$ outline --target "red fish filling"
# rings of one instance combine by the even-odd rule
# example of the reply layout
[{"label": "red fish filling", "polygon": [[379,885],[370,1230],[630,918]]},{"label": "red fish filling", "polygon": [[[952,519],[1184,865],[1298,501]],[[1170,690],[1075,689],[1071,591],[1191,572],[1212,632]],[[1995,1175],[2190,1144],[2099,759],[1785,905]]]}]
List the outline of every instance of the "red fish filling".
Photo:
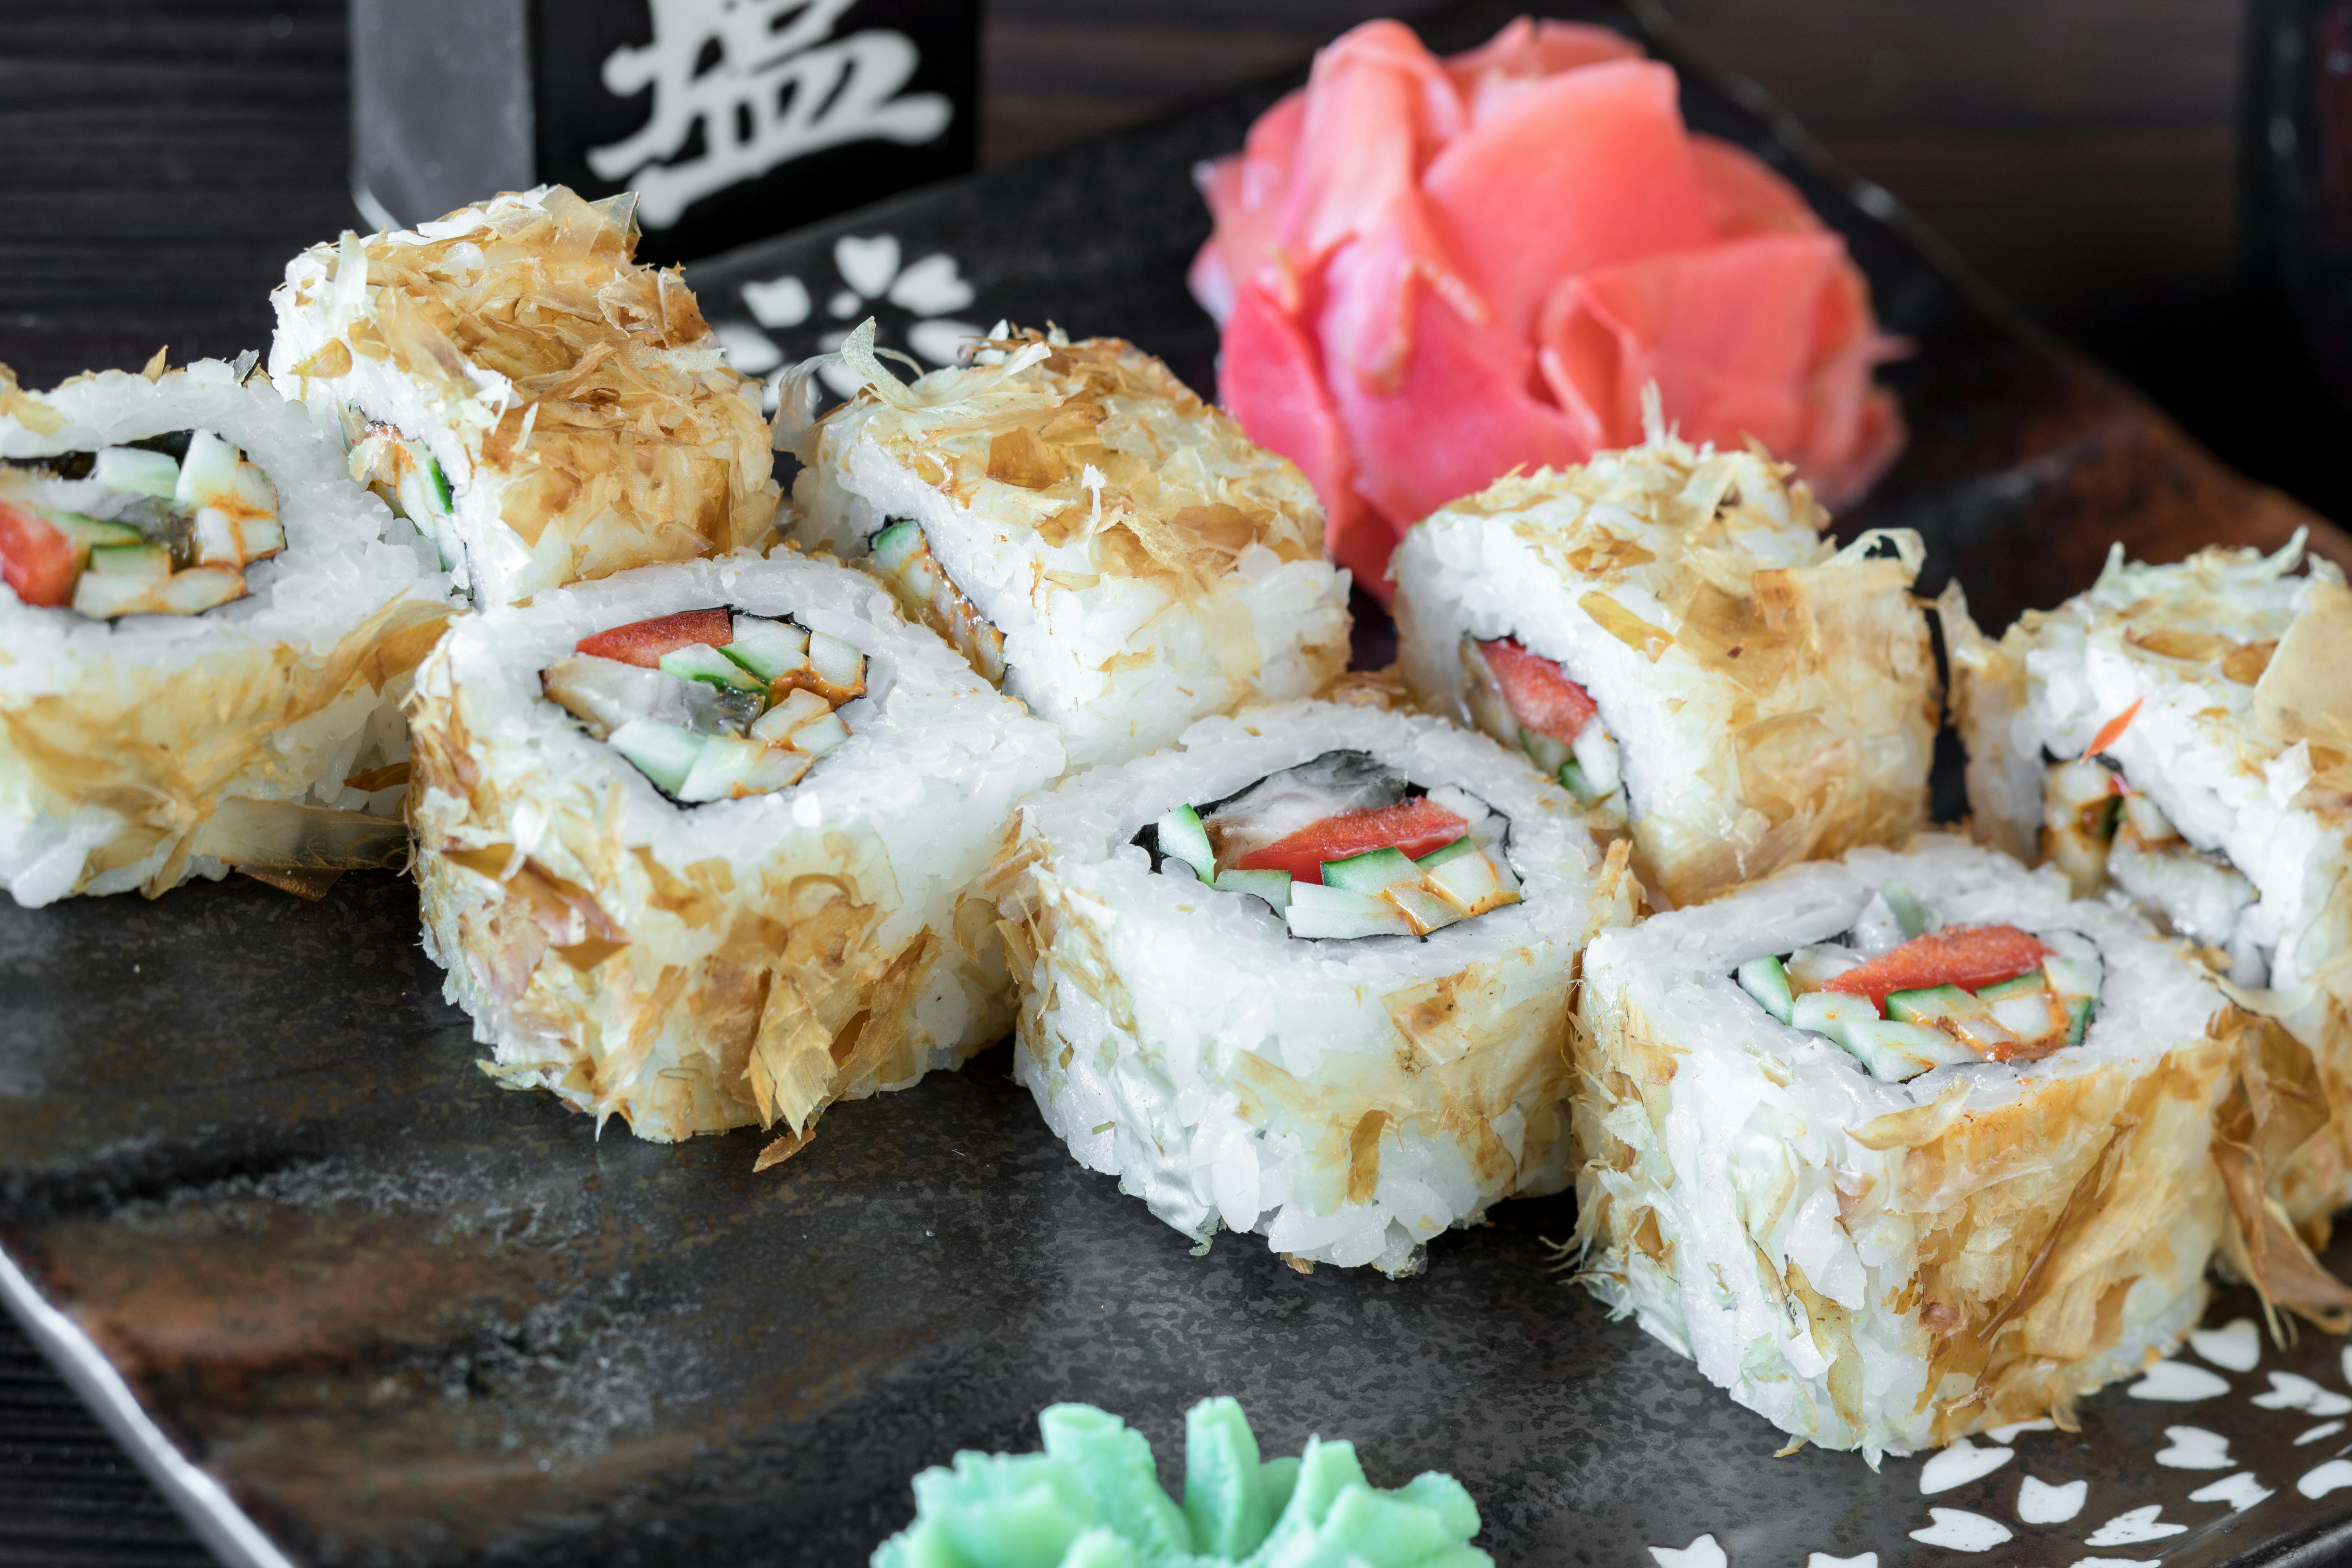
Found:
[{"label": "red fish filling", "polygon": [[1273,869],[1287,872],[1295,880],[1321,885],[1323,864],[1391,847],[1415,860],[1461,837],[1468,826],[1464,817],[1422,796],[1392,805],[1356,809],[1318,822],[1234,860],[1234,868],[1247,870]]},{"label": "red fish filling", "polygon": [[1481,643],[1479,647],[1510,710],[1522,726],[1566,744],[1572,744],[1596,714],[1597,706],[1583,687],[1566,677],[1557,662],[1528,651],[1512,637]]},{"label": "red fish filling", "polygon": [[1866,995],[1883,1014],[1889,993],[1952,985],[1972,992],[2015,978],[2042,966],[2051,951],[2040,939],[2014,926],[1997,924],[1949,927],[1917,937],[1827,981],[1821,989],[1853,995]]}]

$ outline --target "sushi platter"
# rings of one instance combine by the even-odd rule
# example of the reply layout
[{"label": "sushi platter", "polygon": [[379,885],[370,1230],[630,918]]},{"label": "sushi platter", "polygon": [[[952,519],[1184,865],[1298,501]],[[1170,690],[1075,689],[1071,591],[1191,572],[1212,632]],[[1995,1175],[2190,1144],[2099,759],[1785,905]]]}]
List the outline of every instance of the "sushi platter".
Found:
[{"label": "sushi platter", "polygon": [[0,389],[0,1300],[223,1563],[1088,1565],[1657,1563],[1661,1568],[2323,1563],[2352,1555],[2352,1256],[2329,1222],[2352,1197],[2351,535],[2221,467],[2146,402],[2012,313],[1901,210],[1613,10],[1480,4],[1349,33],[1304,77],[668,271],[635,265],[633,207],[546,186],[296,256],[254,354]]}]

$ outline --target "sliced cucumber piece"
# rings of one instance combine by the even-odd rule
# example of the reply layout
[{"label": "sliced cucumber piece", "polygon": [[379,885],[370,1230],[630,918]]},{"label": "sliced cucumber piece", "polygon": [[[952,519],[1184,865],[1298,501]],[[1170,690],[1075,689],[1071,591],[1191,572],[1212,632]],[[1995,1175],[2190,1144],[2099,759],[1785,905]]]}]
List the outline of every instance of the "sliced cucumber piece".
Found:
[{"label": "sliced cucumber piece", "polygon": [[801,725],[791,732],[790,739],[792,745],[813,757],[824,755],[846,742],[851,734],[838,712],[832,712]]},{"label": "sliced cucumber piece", "polygon": [[772,744],[788,744],[794,731],[829,713],[832,709],[823,697],[803,689],[794,689],[751,725],[750,733],[758,740]]},{"label": "sliced cucumber piece", "polygon": [[452,487],[441,465],[417,444],[415,448],[420,458],[440,510],[445,515],[454,510],[454,494]]},{"label": "sliced cucumber piece", "polygon": [[2023,1043],[2019,1035],[1988,1012],[1951,1016],[1946,1021],[1959,1040],[1989,1059]]},{"label": "sliced cucumber piece", "polygon": [[910,518],[891,522],[871,537],[869,546],[871,556],[876,565],[885,572],[895,574],[916,552],[924,548],[926,542],[919,523]]},{"label": "sliced cucumber piece", "polygon": [[2069,1019],[2066,1040],[2068,1047],[2081,1045],[2085,1036],[2095,1005],[2095,998],[2088,996],[2066,998],[2066,1005]]},{"label": "sliced cucumber piece", "polygon": [[249,518],[257,516],[278,517],[279,502],[274,483],[261,468],[248,460],[241,460],[236,466],[234,476],[236,504]]},{"label": "sliced cucumber piece", "polygon": [[181,461],[172,499],[177,506],[190,510],[208,506],[227,508],[237,504],[236,467],[240,459],[236,446],[207,430],[192,431],[186,454]]},{"label": "sliced cucumber piece", "polygon": [[612,731],[608,743],[661,788],[676,795],[686,781],[703,748],[716,738],[654,721],[636,718]]},{"label": "sliced cucumber piece", "polygon": [[1514,889],[1507,886],[1495,858],[1482,851],[1474,855],[1462,855],[1423,871],[1423,884],[1459,910],[1465,917],[1475,915],[1507,900]]},{"label": "sliced cucumber piece", "polygon": [[1398,848],[1383,847],[1320,865],[1324,885],[1368,894],[1378,894],[1397,884],[1421,880],[1423,870]]},{"label": "sliced cucumber piece", "polygon": [[2063,997],[2096,997],[2103,983],[2103,965],[2095,942],[2073,931],[2055,931],[2043,934],[2042,941],[2052,950],[2042,967],[2052,989]]},{"label": "sliced cucumber piece", "polygon": [[1411,921],[1416,934],[1425,935],[1467,918],[1445,900],[1415,882],[1400,882],[1386,889],[1382,896],[1402,910]]},{"label": "sliced cucumber piece", "polygon": [[1557,776],[1562,768],[1572,760],[1572,751],[1570,745],[1523,726],[1518,731],[1519,744],[1542,773]]},{"label": "sliced cucumber piece", "polygon": [[1868,997],[1814,990],[1793,997],[1789,1022],[1794,1026],[1826,1036],[1843,1046],[1847,1026],[1855,1021],[1879,1021],[1879,1016]]},{"label": "sliced cucumber piece", "polygon": [[1924,1026],[1890,1020],[1855,1019],[1845,1022],[1842,1043],[1877,1079],[1900,1082],[1940,1066],[1974,1060],[1975,1056],[1941,1031]]},{"label": "sliced cucumber piece", "polygon": [[1557,781],[1581,805],[1590,805],[1603,798],[1608,792],[1595,789],[1577,761],[1572,758],[1559,765]]},{"label": "sliced cucumber piece", "polygon": [[135,525],[127,522],[92,518],[79,512],[51,508],[35,508],[37,513],[66,535],[78,549],[86,551],[93,547],[143,543],[144,536]]},{"label": "sliced cucumber piece", "polygon": [[1208,880],[1216,875],[1214,852],[1201,819],[1192,805],[1181,805],[1160,817],[1155,825],[1160,854],[1187,863],[1201,879]]},{"label": "sliced cucumber piece", "polygon": [[96,452],[90,478],[106,488],[136,493],[168,501],[173,500],[180,478],[180,465],[171,455],[132,447],[112,446]]},{"label": "sliced cucumber piece", "polygon": [[1955,985],[1945,985],[1892,992],[1886,995],[1885,1016],[1901,1022],[1925,1023],[1946,1017],[1958,1017],[1985,1014],[1986,1008],[1969,992]]},{"label": "sliced cucumber piece", "polygon": [[1898,881],[1888,881],[1878,890],[1896,918],[1905,940],[1917,939],[1927,928],[1927,913],[1905,883]]},{"label": "sliced cucumber piece", "polygon": [[1464,856],[1480,850],[1475,838],[1466,834],[1418,858],[1415,863],[1424,872],[1434,869]]},{"label": "sliced cucumber piece", "polygon": [[194,615],[244,596],[247,591],[241,572],[233,566],[199,566],[178,572],[149,590],[151,597],[163,613]]},{"label": "sliced cucumber piece", "polygon": [[192,532],[195,557],[200,563],[238,565],[246,559],[237,522],[229,513],[217,507],[207,505],[197,510]]},{"label": "sliced cucumber piece", "polygon": [[1290,935],[1316,939],[1350,939],[1380,935],[1412,935],[1412,924],[1403,912],[1383,898],[1342,888],[1293,881],[1286,914]]},{"label": "sliced cucumber piece", "polygon": [[2024,974],[1978,989],[1975,994],[1979,1000],[1988,1004],[1995,1004],[2015,996],[2044,994],[2049,988],[2042,970],[2037,969]]},{"label": "sliced cucumber piece", "polygon": [[699,680],[714,686],[763,693],[766,684],[708,644],[693,644],[661,656],[658,667],[663,673],[685,679]]},{"label": "sliced cucumber piece", "polygon": [[809,641],[809,661],[819,679],[836,690],[847,693],[863,692],[865,658],[854,646],[822,632],[811,632]]},{"label": "sliced cucumber piece", "polygon": [[1821,945],[1814,945],[1795,950],[1784,962],[1794,987],[1806,990],[1820,990],[1832,979],[1857,966],[1862,962],[1858,954],[1841,948]]},{"label": "sliced cucumber piece", "polygon": [[128,579],[146,583],[158,583],[171,575],[172,566],[168,548],[161,543],[142,543],[94,546],[89,552],[89,573],[98,575]]},{"label": "sliced cucumber piece", "polygon": [[1277,914],[1286,910],[1290,900],[1293,878],[1288,872],[1278,870],[1244,870],[1234,869],[1218,873],[1213,885],[1217,890],[1249,894],[1263,899]]},{"label": "sliced cucumber piece", "polygon": [[1783,1024],[1790,1022],[1794,996],[1785,967],[1778,956],[1767,955],[1740,963],[1736,972],[1736,978],[1742,988],[1773,1016]]},{"label": "sliced cucumber piece", "polygon": [[787,671],[800,668],[807,662],[808,633],[778,621],[738,614],[732,618],[732,637],[729,644],[718,651],[764,682],[772,682]]},{"label": "sliced cucumber piece", "polygon": [[239,527],[239,535],[247,562],[257,561],[282,552],[286,544],[283,524],[275,518],[247,516]]},{"label": "sliced cucumber piece", "polygon": [[2008,995],[1990,1002],[1990,1017],[2022,1041],[2031,1044],[2065,1032],[2069,1018],[2061,1004],[2045,990],[2038,988],[2031,992]]},{"label": "sliced cucumber piece", "polygon": [[750,785],[754,774],[760,771],[772,749],[759,742],[730,736],[707,737],[680,784],[673,792],[682,801],[696,804],[733,797],[737,793],[756,793]]},{"label": "sliced cucumber piece", "polygon": [[1622,783],[1619,746],[1596,717],[1588,721],[1571,746],[1579,772],[1596,800],[1615,791]]}]

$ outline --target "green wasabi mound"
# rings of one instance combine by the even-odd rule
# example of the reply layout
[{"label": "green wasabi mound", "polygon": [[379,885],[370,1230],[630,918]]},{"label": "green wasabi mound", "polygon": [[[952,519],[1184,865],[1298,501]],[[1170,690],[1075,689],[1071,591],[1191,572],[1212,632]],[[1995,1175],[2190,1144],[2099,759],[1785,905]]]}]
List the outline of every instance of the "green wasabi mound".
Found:
[{"label": "green wasabi mound", "polygon": [[1369,1484],[1351,1444],[1310,1437],[1301,1457],[1261,1462],[1255,1438],[1236,1400],[1206,1399],[1188,1413],[1182,1505],[1160,1489],[1150,1443],[1118,1418],[1087,1405],[1050,1405],[1038,1417],[1045,1452],[1005,1456],[961,1451],[950,1468],[932,1468],[913,1479],[917,1519],[875,1552],[871,1568],[1494,1568],[1489,1554],[1468,1544],[1481,1526],[1477,1508],[1459,1481],[1429,1472],[1391,1491]]}]

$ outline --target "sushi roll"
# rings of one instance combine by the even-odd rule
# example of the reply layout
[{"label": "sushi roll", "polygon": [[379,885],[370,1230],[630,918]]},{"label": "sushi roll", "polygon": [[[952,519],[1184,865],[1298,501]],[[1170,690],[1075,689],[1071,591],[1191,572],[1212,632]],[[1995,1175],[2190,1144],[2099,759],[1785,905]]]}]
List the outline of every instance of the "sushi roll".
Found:
[{"label": "sushi roll", "polygon": [[642,568],[464,619],[420,672],[412,712],[417,770],[412,802],[426,945],[494,1058],[484,1068],[509,1086],[544,1088],[600,1121],[617,1112],[638,1136],[663,1142],[745,1125],[786,1126],[775,1155],[794,1150],[827,1103],[909,1083],[1003,1036],[1013,1009],[1002,948],[987,919],[958,919],[957,898],[990,861],[1016,800],[1062,773],[1063,752],[1052,730],[991,689],[929,632],[907,626],[870,578],[782,552]]},{"label": "sushi roll", "polygon": [[1941,709],[1927,622],[1907,592],[1925,556],[1910,531],[1873,531],[1840,550],[1810,491],[1759,449],[1719,453],[1658,432],[1647,443],[1569,469],[1511,477],[1437,512],[1408,531],[1391,563],[1402,675],[1423,705],[1518,747],[1580,796],[1629,817],[1637,869],[1673,905],[1691,904],[1803,859],[1832,857],[1855,845],[1900,843],[1926,825],[1926,783]]},{"label": "sushi roll", "polygon": [[1867,847],[1595,940],[1586,955],[1578,1049],[1579,1232],[1584,1284],[1795,1439],[1876,1457],[1938,1446],[1970,1432],[2047,1415],[2066,1426],[2072,1402],[2169,1346],[2200,1321],[2207,1261],[2221,1247],[2287,1306],[2322,1309],[2333,1285],[2284,1228],[2263,1220],[2264,1152],[2301,1134],[2268,1090],[2309,1069],[2297,1047],[2254,1041],[2254,1068],[2243,1065],[2249,1028],[2198,964],[2124,906],[2070,899],[2063,878],[1955,838],[1931,836],[1905,854]]},{"label": "sushi roll", "polygon": [[375,489],[436,545],[457,584],[480,608],[517,602],[551,585],[754,545],[769,534],[779,497],[758,386],[730,370],[679,273],[635,265],[634,198],[585,202],[563,186],[547,186],[469,205],[414,231],[390,231],[315,247],[293,259],[272,300],[278,315],[269,373],[347,448],[352,475]]},{"label": "sushi roll", "polygon": [[1977,629],[1956,586],[1942,601],[1975,832],[2016,856],[2059,865],[2080,897],[2119,889],[2161,926],[2195,942],[2244,1005],[2274,1016],[2314,1053],[2329,1101],[2341,1109],[2331,1135],[2307,1143],[2284,1177],[2286,1207],[2324,1239],[2328,1212],[2352,1200],[2352,595],[2334,564],[2314,558],[2303,574],[2301,535],[2280,553],[2212,548],[2175,565],[2127,563],[2117,548],[2094,587],[2051,614],[2029,612],[1996,643]]},{"label": "sushi roll", "polygon": [[26,391],[0,366],[0,885],[27,908],[70,895],[140,890],[152,898],[194,877],[222,878],[232,866],[314,897],[337,869],[395,861],[406,849],[399,815],[407,745],[398,706],[412,671],[447,619],[446,584],[411,529],[345,476],[340,454],[250,366],[207,360],[168,371],[160,354],[146,374],[85,374],[45,394]]},{"label": "sushi roll", "polygon": [[960,647],[977,671],[1062,730],[1074,767],[1120,760],[1164,747],[1195,719],[1246,705],[1312,696],[1340,672],[1349,658],[1349,575],[1323,560],[1322,514],[1313,491],[1289,462],[1251,444],[1229,417],[1199,399],[1159,362],[1120,341],[1000,332],[964,367],[937,371],[907,386],[863,350],[871,333],[845,344],[841,364],[864,379],[856,396],[799,435],[793,537],[876,574],[908,611]]},{"label": "sushi roll", "polygon": [[1075,1156],[1202,1245],[1220,1229],[1256,1233],[1290,1259],[1414,1272],[1429,1238],[1509,1195],[1553,1193],[1567,1185],[1570,997],[1580,952],[1595,929],[1632,919],[1633,887],[1622,846],[1605,858],[1575,801],[1491,742],[1425,716],[1304,700],[1199,721],[1168,752],[1082,773],[1023,807],[1014,837],[982,889],[995,899],[1022,998],[1014,1071]]}]

